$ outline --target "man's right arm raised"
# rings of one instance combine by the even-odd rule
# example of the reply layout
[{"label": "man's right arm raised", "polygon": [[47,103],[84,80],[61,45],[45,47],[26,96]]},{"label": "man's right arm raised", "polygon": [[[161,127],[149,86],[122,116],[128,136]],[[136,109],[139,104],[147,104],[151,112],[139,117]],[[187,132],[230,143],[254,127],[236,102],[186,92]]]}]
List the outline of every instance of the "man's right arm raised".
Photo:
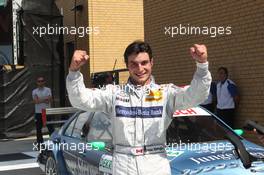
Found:
[{"label": "man's right arm raised", "polygon": [[85,64],[89,58],[85,51],[76,50],[74,53],[71,64],[69,69],[69,73],[66,80],[66,85],[69,97],[70,103],[71,101],[72,106],[82,110],[89,111],[99,111],[108,113],[112,113],[113,105],[113,86],[111,85],[108,86],[104,89],[92,89],[86,88],[83,81],[83,77],[79,70],[81,66]]}]

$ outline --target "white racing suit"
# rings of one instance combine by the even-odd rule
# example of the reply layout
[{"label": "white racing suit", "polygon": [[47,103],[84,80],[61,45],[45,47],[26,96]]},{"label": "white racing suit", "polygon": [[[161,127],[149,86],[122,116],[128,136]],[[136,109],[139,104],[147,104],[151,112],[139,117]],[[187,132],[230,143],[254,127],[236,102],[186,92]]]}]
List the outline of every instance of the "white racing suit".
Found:
[{"label": "white racing suit", "polygon": [[111,116],[114,151],[113,158],[113,175],[170,175],[171,173],[169,162],[167,159],[164,149],[155,152],[147,151],[151,147],[156,146],[160,148],[160,145],[164,146],[166,142],[166,130],[170,123],[174,112],[178,109],[185,109],[196,106],[204,101],[208,97],[211,80],[211,75],[208,69],[208,63],[197,63],[197,69],[189,87],[187,88],[181,88],[172,84],[164,85],[158,85],[153,81],[148,85],[141,87],[134,86],[129,82],[124,86],[108,85],[103,89],[90,89],[86,88],[83,82],[83,78],[81,72],[70,72],[67,78],[67,88],[70,101],[74,107],[87,111],[102,111],[107,113]]}]

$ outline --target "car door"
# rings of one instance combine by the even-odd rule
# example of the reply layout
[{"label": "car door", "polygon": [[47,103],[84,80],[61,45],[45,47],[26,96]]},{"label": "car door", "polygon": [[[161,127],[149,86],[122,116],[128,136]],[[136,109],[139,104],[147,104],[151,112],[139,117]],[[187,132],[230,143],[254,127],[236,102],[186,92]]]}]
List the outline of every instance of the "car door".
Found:
[{"label": "car door", "polygon": [[62,133],[59,145],[59,148],[62,153],[65,163],[67,170],[70,174],[74,174],[74,170],[76,166],[74,162],[73,161],[73,156],[71,156],[71,153],[69,148],[67,148],[67,143],[70,142],[71,137],[73,130],[73,129],[78,118],[79,114],[77,114],[74,118],[68,125],[64,131],[64,133]]},{"label": "car door", "polygon": [[94,146],[92,150],[90,149],[85,150],[85,156],[82,156],[83,163],[83,169],[89,167],[90,171],[89,174],[93,175],[102,174],[107,175],[112,173],[112,127],[110,117],[108,114],[101,112],[95,112],[94,116],[84,126],[84,130],[89,132],[85,132],[86,139],[86,143],[92,143],[103,144],[105,148],[104,150],[96,150],[100,148]]},{"label": "car door", "polygon": [[73,121],[69,124],[62,135],[61,139],[60,148],[63,154],[63,155],[66,165],[68,172],[73,175],[86,173],[81,170],[81,167],[83,163],[81,158],[79,157],[83,156],[84,151],[86,144],[85,146],[85,141],[83,136],[82,135],[82,130],[84,125],[89,118],[89,117],[93,116],[94,112],[81,112],[77,114],[75,115],[77,115]]},{"label": "car door", "polygon": [[74,127],[77,129],[73,131],[72,137],[77,137],[79,138],[78,149],[75,153],[76,156],[75,156],[78,169],[78,175],[99,175],[99,163],[98,159],[100,159],[100,153],[96,150],[93,149],[92,143],[87,141],[86,136],[89,133],[90,129],[90,125],[93,119],[94,119],[94,114],[96,113],[85,113],[87,114],[79,117],[84,118],[78,120],[80,121],[79,125],[77,120],[76,125],[78,125],[78,127]]}]

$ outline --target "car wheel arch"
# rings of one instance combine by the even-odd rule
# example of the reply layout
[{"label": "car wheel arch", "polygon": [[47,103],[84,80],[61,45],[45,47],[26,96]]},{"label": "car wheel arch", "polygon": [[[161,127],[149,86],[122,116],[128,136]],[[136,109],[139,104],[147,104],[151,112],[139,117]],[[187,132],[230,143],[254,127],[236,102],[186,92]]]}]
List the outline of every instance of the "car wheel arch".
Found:
[{"label": "car wheel arch", "polygon": [[48,152],[47,157],[47,159],[45,165],[45,174],[48,175],[59,175],[57,163],[54,155],[52,152]]}]

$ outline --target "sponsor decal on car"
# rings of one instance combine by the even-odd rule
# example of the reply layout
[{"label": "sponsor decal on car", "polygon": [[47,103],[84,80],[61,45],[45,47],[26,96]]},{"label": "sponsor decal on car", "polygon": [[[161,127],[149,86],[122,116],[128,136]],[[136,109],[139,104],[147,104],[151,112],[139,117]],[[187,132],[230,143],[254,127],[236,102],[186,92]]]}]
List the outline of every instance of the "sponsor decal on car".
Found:
[{"label": "sponsor decal on car", "polygon": [[235,158],[234,154],[230,153],[227,153],[223,154],[218,154],[206,156],[198,157],[194,157],[188,158],[197,164],[205,163],[219,160],[228,160],[235,159]]},{"label": "sponsor decal on car", "polygon": [[191,108],[184,110],[176,110],[173,115],[173,117],[189,116],[210,116],[210,114],[206,111],[200,108],[196,107],[195,108]]},{"label": "sponsor decal on car", "polygon": [[102,156],[99,163],[99,171],[106,173],[107,173],[111,174],[112,172],[112,156],[108,155],[104,155],[106,154],[102,155]]},{"label": "sponsor decal on car", "polygon": [[166,150],[167,154],[167,156],[174,157],[179,157],[182,153],[183,155],[184,151],[172,150]]},{"label": "sponsor decal on car", "polygon": [[250,152],[249,150],[249,153],[253,156],[261,158],[264,158],[264,153],[262,152]]},{"label": "sponsor decal on car", "polygon": [[65,159],[67,166],[68,164],[68,169],[70,169],[72,174],[85,175],[89,174],[90,175],[98,175],[99,172],[98,171],[97,167],[90,165],[85,161],[80,158],[77,158],[77,161],[72,160],[68,159]]}]

